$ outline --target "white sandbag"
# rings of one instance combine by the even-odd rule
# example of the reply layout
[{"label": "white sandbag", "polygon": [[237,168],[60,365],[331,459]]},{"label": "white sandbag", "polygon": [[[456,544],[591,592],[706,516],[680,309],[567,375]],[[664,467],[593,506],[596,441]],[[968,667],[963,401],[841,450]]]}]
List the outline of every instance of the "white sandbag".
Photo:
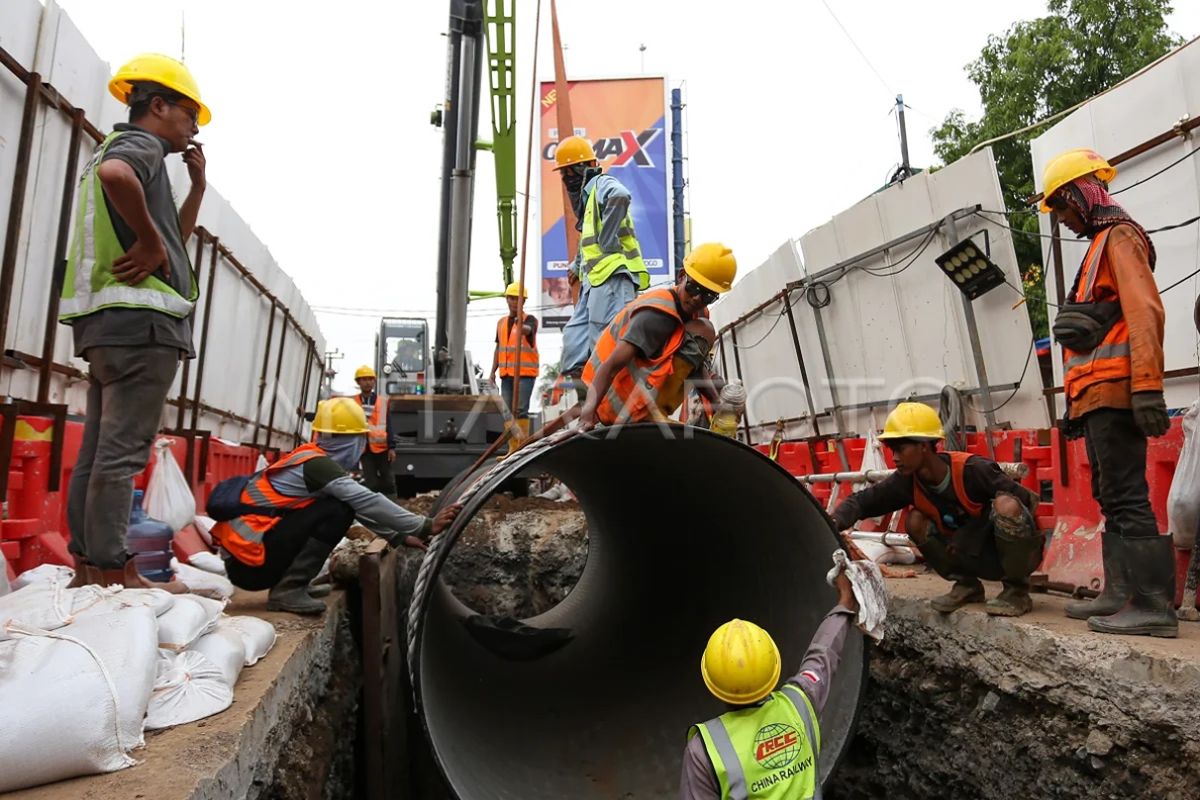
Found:
[{"label": "white sandbag", "polygon": [[210,547],[215,546],[211,531],[217,522],[210,517],[203,515],[197,515],[193,517],[194,527],[206,544]]},{"label": "white sandbag", "polygon": [[227,572],[224,561],[221,557],[214,553],[208,552],[200,552],[191,555],[187,560],[190,565],[206,572],[222,576],[227,576]]},{"label": "white sandbag", "polygon": [[221,600],[228,600],[233,596],[235,589],[233,585],[227,577],[200,569],[172,558],[170,562],[171,568],[177,579],[186,585],[191,592],[211,598]]},{"label": "white sandbag", "polygon": [[199,638],[188,650],[203,654],[219,669],[230,687],[234,687],[246,660],[246,648],[242,635],[235,628],[223,627],[218,624],[217,629]]},{"label": "white sandbag", "polygon": [[867,558],[878,564],[915,564],[917,559],[914,549],[907,547],[886,545],[882,543],[868,540],[855,540],[855,544]]},{"label": "white sandbag", "polygon": [[9,594],[12,590],[8,577],[7,566],[7,561],[2,550],[0,550],[0,596]]},{"label": "white sandbag", "polygon": [[277,635],[274,626],[269,622],[260,618],[249,616],[222,616],[218,622],[218,629],[226,629],[233,630],[240,634],[244,641],[246,657],[245,666],[252,666],[272,649],[277,639]]},{"label": "white sandbag", "polygon": [[218,619],[224,607],[225,603],[194,595],[186,594],[176,596],[172,607],[158,619],[158,640],[160,648],[177,651],[185,649],[201,636],[215,628]]},{"label": "white sandbag", "polygon": [[126,609],[75,623],[52,632],[11,624],[6,627],[13,638],[0,643],[0,706],[5,724],[0,724],[0,751],[4,765],[0,772],[0,793],[77,776],[118,770],[137,763],[127,752],[143,744],[143,722],[156,674],[157,647],[153,613],[146,609]]},{"label": "white sandbag", "polygon": [[145,509],[148,516],[169,524],[175,532],[192,523],[196,513],[195,497],[171,449],[174,440],[164,437],[155,442],[155,466],[146,489],[145,500]]},{"label": "white sandbag", "polygon": [[11,587],[14,591],[36,583],[43,583],[55,581],[65,584],[69,583],[74,577],[74,570],[69,567],[53,564],[42,564],[18,574],[11,584]]},{"label": "white sandbag", "polygon": [[0,598],[0,641],[9,638],[3,626],[10,622],[42,630],[55,630],[74,620],[75,614],[98,603],[102,597],[102,589],[92,586],[68,590],[65,585],[57,580],[50,580],[31,584]]},{"label": "white sandbag", "polygon": [[1182,422],[1184,441],[1169,492],[1167,502],[1168,530],[1173,534],[1175,546],[1180,549],[1192,549],[1196,543],[1197,529],[1200,524],[1200,439],[1197,435],[1197,424],[1200,419],[1200,399],[1184,414]]},{"label": "white sandbag", "polygon": [[231,705],[234,691],[226,681],[220,669],[203,654],[195,651],[185,651],[177,654],[162,652],[158,664],[158,673],[147,710],[146,725],[147,730],[155,730],[191,722],[223,711]]}]

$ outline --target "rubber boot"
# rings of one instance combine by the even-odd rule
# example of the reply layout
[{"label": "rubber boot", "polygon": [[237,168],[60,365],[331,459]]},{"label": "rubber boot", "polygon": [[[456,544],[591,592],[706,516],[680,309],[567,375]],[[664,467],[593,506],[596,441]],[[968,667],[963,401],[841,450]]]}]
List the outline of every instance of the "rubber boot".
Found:
[{"label": "rubber boot", "polygon": [[86,585],[94,584],[99,582],[99,569],[86,558],[77,554],[71,553],[74,563],[74,575],[72,579],[68,584],[66,588],[79,588]]},{"label": "rubber boot", "polygon": [[311,583],[307,586],[306,590],[309,596],[313,598],[322,598],[328,596],[332,591],[332,584],[327,582],[318,584]]},{"label": "rubber boot", "polygon": [[985,611],[990,615],[1016,617],[1029,612],[1032,607],[1029,578],[1041,561],[1044,547],[1044,538],[1025,521],[1017,521],[997,516],[994,521],[993,528],[1003,574],[1003,590],[997,597],[987,603]]},{"label": "rubber boot", "polygon": [[1173,536],[1156,536],[1125,538],[1121,544],[1126,557],[1126,568],[1132,592],[1129,601],[1120,611],[1108,616],[1094,616],[1088,619],[1088,627],[1095,632],[1131,635],[1146,635],[1174,639],[1178,634],[1178,620],[1174,612],[1175,576],[1173,549]]},{"label": "rubber boot", "polygon": [[976,578],[959,577],[949,592],[931,599],[930,604],[934,609],[942,613],[951,613],[965,605],[976,602],[982,602],[985,597],[983,584]]},{"label": "rubber boot", "polygon": [[1131,589],[1125,570],[1126,559],[1122,549],[1122,538],[1117,530],[1108,530],[1107,527],[1102,533],[1102,555],[1104,578],[1104,587],[1100,595],[1094,599],[1072,602],[1065,605],[1065,613],[1069,618],[1085,620],[1097,616],[1105,616],[1113,614],[1121,610],[1129,600]]},{"label": "rubber boot", "polygon": [[324,602],[309,595],[308,588],[311,581],[319,572],[329,554],[333,550],[332,546],[318,540],[310,539],[304,546],[278,582],[268,593],[266,608],[273,611],[285,611],[298,614],[315,615],[323,613],[327,607]]}]

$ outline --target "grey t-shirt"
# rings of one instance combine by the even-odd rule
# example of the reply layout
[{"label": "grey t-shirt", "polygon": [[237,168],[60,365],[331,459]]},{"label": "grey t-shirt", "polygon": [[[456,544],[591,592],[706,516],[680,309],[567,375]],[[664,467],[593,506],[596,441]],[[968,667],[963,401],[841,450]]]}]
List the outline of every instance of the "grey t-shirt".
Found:
[{"label": "grey t-shirt", "polygon": [[650,308],[644,308],[634,314],[622,340],[634,346],[642,357],[653,360],[661,356],[663,349],[681,323],[669,314]]},{"label": "grey t-shirt", "polygon": [[[166,281],[185,298],[189,292],[191,264],[183,242],[178,213],[164,161],[171,148],[166,140],[131,124],[121,123],[113,127],[122,134],[111,142],[102,160],[119,159],[131,167],[142,184],[149,212],[167,250],[171,274],[167,279],[160,270],[155,276]],[[190,358],[195,356],[192,341],[192,316],[180,319],[154,310],[110,308],[77,318],[71,322],[74,331],[75,355],[86,358],[87,348],[101,346],[137,346],[152,345],[174,347]],[[117,237],[123,248],[129,249],[137,239],[129,225],[122,219],[106,196],[105,200]]]}]

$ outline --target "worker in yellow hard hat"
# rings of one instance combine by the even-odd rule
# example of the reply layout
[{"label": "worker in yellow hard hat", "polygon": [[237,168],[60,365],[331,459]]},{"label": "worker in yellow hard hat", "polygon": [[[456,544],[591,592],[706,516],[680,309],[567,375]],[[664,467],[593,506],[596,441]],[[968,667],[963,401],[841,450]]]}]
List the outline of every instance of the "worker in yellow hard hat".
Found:
[{"label": "worker in yellow hard hat", "polygon": [[718,627],[710,638],[701,659],[701,677],[711,693],[727,707],[719,717],[692,726],[684,753],[679,796],[681,800],[704,800],[757,797],[808,800],[819,793],[818,764],[821,745],[820,718],[841,660],[845,639],[859,607],[847,574],[841,571],[835,581],[838,602],[818,627],[798,671],[779,686],[782,668],[780,653],[769,633],[750,621],[735,619]]},{"label": "worker in yellow hard hat", "polygon": [[[146,53],[121,66],[108,85],[111,93],[129,108],[128,122],[115,125],[82,171],[74,203],[77,209],[59,308],[59,320],[73,328],[75,355],[88,361],[89,400],[81,450],[72,475],[68,496],[69,548],[76,560],[75,586],[91,581],[144,587],[149,585],[138,573],[125,541],[132,491],[130,478],[145,466],[180,359],[194,356],[191,319],[198,294],[189,245],[206,186],[204,149],[193,138],[210,117],[193,76],[182,63],[165,56]],[[165,159],[172,153],[181,153],[191,183],[178,208]]]},{"label": "worker in yellow hard hat", "polygon": [[363,481],[369,490],[380,492],[392,499],[396,496],[396,484],[391,465],[395,458],[393,440],[390,434],[390,417],[388,413],[388,398],[376,392],[377,378],[375,370],[368,365],[362,365],[355,371],[354,379],[360,391],[353,397],[363,409],[368,422],[368,445],[363,453],[360,466]]},{"label": "worker in yellow hard hat", "polygon": [[[685,259],[684,268],[674,286],[646,292],[622,309],[599,339],[582,374],[588,388],[579,423],[585,430],[600,422],[607,425],[660,419],[662,409],[658,404],[670,388],[678,354],[688,355],[698,365],[689,374],[689,384],[715,403],[722,380],[714,374],[706,359],[716,334],[707,322],[707,307],[731,287],[738,267],[732,250],[719,243],[706,243],[695,248]],[[671,402],[676,409],[684,395],[680,391]]]},{"label": "worker in yellow hard hat", "polygon": [[[509,314],[497,321],[494,358],[489,379],[493,384],[500,375],[500,390],[502,399],[509,407],[513,417],[521,428],[522,437],[528,433],[530,400],[536,380],[540,372],[540,358],[537,345],[538,317],[524,312],[524,304],[528,299],[528,291],[518,282],[512,282],[506,287],[505,298]],[[519,380],[519,405],[515,409],[511,407],[515,380]],[[522,322],[518,325],[518,314],[521,314]]]},{"label": "worker in yellow hard hat", "polygon": [[570,136],[560,141],[555,151],[556,170],[560,173],[575,212],[577,228],[580,232],[579,250],[568,271],[571,278],[580,280],[580,294],[571,318],[564,327],[561,372],[573,378],[579,377],[596,342],[617,313],[650,283],[634,228],[631,193],[621,182],[600,167],[591,144],[581,136]]},{"label": "worker in yellow hard hat", "polygon": [[432,518],[410,513],[380,493],[371,491],[354,480],[348,472],[357,465],[367,445],[369,427],[361,406],[350,397],[337,397],[319,403],[312,425],[317,440],[299,447],[252,475],[227,479],[215,487],[206,506],[210,516],[218,521],[211,532],[225,553],[227,575],[236,586],[252,591],[268,589],[267,608],[301,614],[320,614],[326,605],[310,595],[309,585],[333,549],[356,519],[392,544],[424,549],[429,539],[447,529],[462,508],[451,504]]},{"label": "worker in yellow hard hat", "polygon": [[984,588],[979,579],[1002,581],[1003,591],[985,605],[988,615],[1019,616],[1032,609],[1028,578],[1041,562],[1044,540],[1034,517],[1040,498],[1005,474],[994,460],[964,452],[938,452],[944,435],[938,412],[924,403],[903,402],[888,415],[880,439],[889,448],[896,468],[894,473],[882,481],[851,495],[837,506],[832,516],[839,529],[848,529],[858,520],[885,515],[911,506],[904,528],[927,562],[941,577],[955,582],[949,593],[933,598],[930,604],[940,612],[949,613],[969,603],[985,601]]},{"label": "worker in yellow hard hat", "polygon": [[1053,211],[1068,229],[1091,242],[1074,279],[1069,298],[1058,310],[1051,330],[1063,350],[1063,380],[1067,405],[1065,433],[1069,438],[1084,437],[1092,476],[1092,492],[1105,517],[1102,545],[1105,582],[1102,594],[1093,601],[1067,604],[1067,616],[1088,620],[1088,628],[1099,632],[1174,637],[1179,629],[1174,610],[1175,577],[1172,535],[1161,536],[1150,502],[1146,474],[1147,438],[1165,435],[1171,426],[1164,396],[1164,307],[1153,275],[1157,252],[1148,234],[1106,190],[1117,171],[1094,150],[1079,147],[1056,156],[1044,168],[1042,212]]}]

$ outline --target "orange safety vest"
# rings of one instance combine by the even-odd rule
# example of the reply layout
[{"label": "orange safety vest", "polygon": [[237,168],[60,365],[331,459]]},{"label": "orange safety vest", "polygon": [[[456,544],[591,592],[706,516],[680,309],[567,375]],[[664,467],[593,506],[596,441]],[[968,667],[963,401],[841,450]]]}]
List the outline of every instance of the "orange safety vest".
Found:
[{"label": "orange safety vest", "polygon": [[[1129,326],[1122,315],[1114,324],[1100,344],[1090,352],[1079,352],[1063,347],[1065,392],[1068,400],[1077,399],[1086,389],[1097,383],[1130,379],[1132,374]],[[1077,303],[1118,301],[1118,290],[1112,270],[1105,255],[1105,245],[1111,228],[1106,228],[1093,239],[1082,265],[1076,293],[1071,300]]]},{"label": "orange safety vest", "polygon": [[361,393],[354,395],[355,399],[363,408],[368,420],[368,447],[372,453],[385,453],[389,448],[386,421],[387,398],[377,392],[375,402],[369,405],[364,402]]},{"label": "orange safety vest", "polygon": [[[513,377],[517,358],[518,338],[522,333],[523,325],[509,325],[509,317],[502,317],[497,323],[498,354],[498,372],[503,377]],[[534,345],[527,342],[521,342],[520,364],[519,371],[520,377],[538,377],[540,369],[540,360],[534,335]]]},{"label": "orange safety vest", "polygon": [[597,408],[597,419],[607,425],[629,422],[639,422],[651,419],[660,389],[673,372],[674,355],[684,340],[684,323],[677,308],[674,293],[671,289],[661,288],[645,292],[622,309],[599,338],[582,373],[582,380],[590,386],[598,369],[611,354],[628,329],[634,314],[645,309],[651,309],[671,315],[679,324],[657,359],[647,359],[636,355],[627,368],[614,376],[610,387]]},{"label": "orange safety vest", "polygon": [[[241,503],[258,508],[275,510],[304,508],[316,501],[312,496],[296,497],[280,493],[270,484],[269,476],[284,469],[300,465],[314,458],[326,456],[325,451],[315,444],[308,443],[294,450],[250,478],[242,492]],[[250,566],[261,566],[265,559],[265,548],[263,542],[264,535],[281,521],[281,516],[248,514],[226,521],[218,522],[210,532],[219,545],[241,562]]]},{"label": "orange safety vest", "polygon": [[[963,471],[966,463],[972,454],[965,452],[949,452],[952,484],[958,503],[969,517],[980,517],[984,505],[972,500],[967,494],[963,479]],[[913,474],[913,507],[935,523],[939,531],[945,536],[953,535],[953,529],[947,528],[939,510],[927,493],[918,477]]]}]

